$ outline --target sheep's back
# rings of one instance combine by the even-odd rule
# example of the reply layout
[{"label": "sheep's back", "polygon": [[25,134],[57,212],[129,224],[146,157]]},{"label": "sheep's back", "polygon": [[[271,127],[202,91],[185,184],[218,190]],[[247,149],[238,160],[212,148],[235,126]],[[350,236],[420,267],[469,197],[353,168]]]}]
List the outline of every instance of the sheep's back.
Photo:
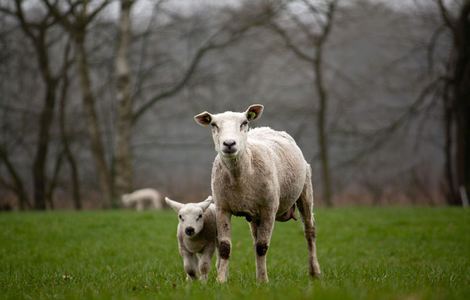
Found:
[{"label": "sheep's back", "polygon": [[267,127],[260,127],[249,131],[248,138],[248,146],[252,151],[253,155],[258,156],[258,160],[270,161],[274,165],[278,183],[279,183],[280,203],[278,215],[288,210],[299,197],[305,182],[307,166],[307,164],[300,149],[292,137],[284,131],[277,131]]}]

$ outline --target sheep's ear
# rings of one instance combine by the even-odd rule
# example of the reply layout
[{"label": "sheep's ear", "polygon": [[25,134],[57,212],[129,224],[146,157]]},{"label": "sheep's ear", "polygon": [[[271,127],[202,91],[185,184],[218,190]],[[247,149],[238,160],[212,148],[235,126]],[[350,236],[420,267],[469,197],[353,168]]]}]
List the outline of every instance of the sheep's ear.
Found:
[{"label": "sheep's ear", "polygon": [[198,204],[200,208],[204,211],[209,207],[212,202],[213,204],[213,200],[212,196],[208,196],[208,198],[202,202],[201,202]]},{"label": "sheep's ear", "polygon": [[252,121],[261,117],[263,110],[264,110],[264,106],[260,104],[252,104],[254,105],[250,105],[246,111],[246,116],[249,121]]},{"label": "sheep's ear", "polygon": [[212,115],[208,112],[206,111],[194,116],[194,120],[197,121],[195,122],[202,126],[206,126],[210,124],[212,120]]},{"label": "sheep's ear", "polygon": [[167,197],[165,197],[165,201],[167,204],[169,206],[176,212],[178,213],[179,211],[183,206],[184,205],[180,203],[172,200]]}]

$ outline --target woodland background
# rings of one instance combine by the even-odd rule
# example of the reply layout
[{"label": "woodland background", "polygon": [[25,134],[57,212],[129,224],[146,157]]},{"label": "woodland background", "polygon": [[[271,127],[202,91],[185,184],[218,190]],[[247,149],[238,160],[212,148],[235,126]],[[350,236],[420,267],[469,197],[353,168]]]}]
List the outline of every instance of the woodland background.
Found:
[{"label": "woodland background", "polygon": [[266,125],[290,133],[296,140],[313,168],[316,203],[328,206],[350,204],[389,204],[462,205],[467,203],[470,184],[470,0],[389,1],[367,0],[192,1],[162,0],[0,0],[0,202],[2,209],[38,210],[62,208],[88,209],[118,207],[121,194],[137,188],[150,187],[181,201],[198,201],[210,194],[210,170],[215,153],[210,133],[194,123],[193,116],[201,111],[220,112],[228,110],[241,111],[254,102],[266,105],[264,115],[254,126]]}]

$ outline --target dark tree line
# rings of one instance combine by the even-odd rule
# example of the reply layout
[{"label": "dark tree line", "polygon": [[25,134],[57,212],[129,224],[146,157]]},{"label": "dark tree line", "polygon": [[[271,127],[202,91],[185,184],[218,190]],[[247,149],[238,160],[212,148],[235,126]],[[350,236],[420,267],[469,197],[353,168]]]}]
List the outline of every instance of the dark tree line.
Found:
[{"label": "dark tree line", "polygon": [[[150,4],[151,13],[141,19],[134,10],[142,2],[135,0],[66,1],[48,0],[0,1],[0,17],[4,30],[0,31],[2,54],[0,64],[7,74],[15,68],[19,84],[32,87],[37,93],[2,84],[2,139],[0,145],[0,186],[16,195],[19,209],[39,209],[54,208],[54,195],[68,186],[74,208],[82,209],[84,197],[96,197],[102,207],[118,207],[120,195],[139,186],[136,162],[142,160],[142,151],[135,147],[152,130],[171,136],[173,130],[162,123],[168,108],[171,115],[188,114],[208,103],[215,109],[232,108],[241,94],[254,99],[240,99],[240,103],[258,102],[256,93],[267,101],[273,96],[272,111],[286,120],[281,126],[292,127],[296,139],[308,142],[307,156],[317,170],[316,181],[321,182],[321,199],[327,205],[333,205],[345,179],[358,173],[362,178],[355,181],[378,199],[384,195],[386,178],[380,182],[371,170],[380,169],[382,156],[394,156],[389,145],[398,143],[408,134],[422,133],[417,115],[424,120],[441,108],[444,116],[443,134],[437,133],[432,137],[444,145],[443,163],[446,203],[461,206],[470,188],[469,20],[470,4],[468,0],[447,2],[435,0],[435,5],[423,5],[422,14],[440,18],[433,24],[436,30],[413,29],[421,36],[431,33],[428,55],[431,71],[416,100],[400,103],[404,108],[395,113],[388,106],[394,92],[385,90],[383,99],[373,103],[372,90],[380,88],[378,83],[370,82],[371,74],[358,77],[348,65],[338,66],[335,60],[351,54],[336,45],[350,42],[368,51],[367,45],[360,45],[361,33],[354,37],[337,37],[350,26],[360,22],[357,16],[362,8],[385,15],[393,10],[373,1],[357,1],[350,3],[334,0],[244,1],[236,5],[217,5],[203,9],[193,6],[184,11],[170,1],[155,1]],[[411,170],[407,180],[429,194],[431,183],[424,183],[426,174],[411,161],[403,170]],[[276,86],[278,77],[286,84],[300,84],[290,94],[299,100],[300,108],[281,95],[284,89]],[[284,63],[288,77],[268,71]],[[21,74],[11,57],[28,67],[32,72]],[[410,60],[398,59],[392,63],[399,68],[410,66]],[[397,11],[394,15],[405,20],[420,17]],[[15,52],[7,39],[28,47]],[[361,117],[347,118],[348,109],[361,111]],[[410,54],[413,60],[426,60],[422,52]],[[393,74],[387,76],[397,82],[405,79]],[[360,53],[354,53],[359,61],[369,63]],[[448,49],[447,58],[434,53]],[[383,47],[384,54],[401,55]],[[36,73],[41,82],[29,82]],[[33,105],[28,105],[29,94],[33,94]],[[90,193],[90,185],[97,189],[95,196]],[[184,133],[186,124],[174,130]],[[428,105],[426,101],[430,97],[437,100]],[[416,91],[410,90],[408,94],[416,98]],[[194,145],[194,140],[180,145]],[[288,118],[296,114],[306,117]],[[118,7],[116,16],[111,12]]]}]

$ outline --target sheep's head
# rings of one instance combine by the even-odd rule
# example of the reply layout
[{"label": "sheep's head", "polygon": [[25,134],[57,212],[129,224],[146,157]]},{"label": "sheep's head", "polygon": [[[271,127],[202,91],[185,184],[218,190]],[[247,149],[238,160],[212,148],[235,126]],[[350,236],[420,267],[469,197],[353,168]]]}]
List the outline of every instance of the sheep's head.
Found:
[{"label": "sheep's head", "polygon": [[123,194],[121,197],[121,201],[124,206],[127,207],[131,205],[131,199],[129,194]]},{"label": "sheep's head", "polygon": [[210,205],[212,202],[212,198],[210,195],[207,199],[199,203],[192,203],[184,204],[177,202],[165,197],[165,201],[178,215],[179,223],[185,234],[190,237],[195,236],[203,229],[204,222],[203,215],[205,211]]},{"label": "sheep's head", "polygon": [[216,151],[223,157],[233,158],[236,157],[245,150],[248,130],[248,123],[259,118],[263,111],[263,105],[257,104],[253,104],[244,112],[227,112],[216,114],[212,114],[208,112],[204,112],[199,114],[194,117],[195,121],[202,126],[206,126],[210,125],[212,128],[212,134]]}]

